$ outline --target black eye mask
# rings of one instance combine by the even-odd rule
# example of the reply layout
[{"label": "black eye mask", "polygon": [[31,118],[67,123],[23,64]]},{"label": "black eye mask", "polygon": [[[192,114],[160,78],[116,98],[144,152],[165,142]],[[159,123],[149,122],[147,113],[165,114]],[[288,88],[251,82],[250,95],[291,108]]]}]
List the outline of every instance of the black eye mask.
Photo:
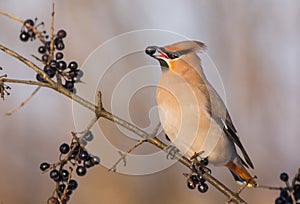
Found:
[{"label": "black eye mask", "polygon": [[175,52],[170,52],[166,51],[163,47],[158,48],[163,52],[171,59],[175,59],[180,57],[181,56],[190,52],[192,52],[192,49],[183,50]]}]

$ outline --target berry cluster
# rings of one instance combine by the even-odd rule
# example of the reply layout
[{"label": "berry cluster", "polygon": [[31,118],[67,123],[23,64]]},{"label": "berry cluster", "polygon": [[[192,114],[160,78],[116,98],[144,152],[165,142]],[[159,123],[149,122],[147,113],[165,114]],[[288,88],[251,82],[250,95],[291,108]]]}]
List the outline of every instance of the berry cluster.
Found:
[{"label": "berry cluster", "polygon": [[287,173],[284,172],[280,174],[280,180],[284,182],[285,182],[287,187],[283,188],[280,189],[280,196],[275,200],[275,204],[292,204],[294,203],[293,200],[295,201],[299,201],[300,199],[300,174],[298,173],[293,180],[292,185],[289,184],[289,177]]},{"label": "berry cluster", "polygon": [[[2,82],[4,81],[0,81],[0,96],[3,100],[5,95],[9,95],[10,94],[8,90],[11,89],[10,86],[9,86],[4,83]],[[3,78],[7,77],[7,76],[5,73],[4,75],[0,75],[0,79]],[[2,67],[0,67],[0,70],[2,70]]]},{"label": "berry cluster", "polygon": [[194,174],[189,175],[187,179],[187,187],[190,189],[195,189],[197,186],[198,184],[198,191],[202,193],[205,193],[208,189],[208,185],[206,184],[206,180],[197,174],[196,173],[192,173]]},{"label": "berry cluster", "polygon": [[[208,188],[208,184],[207,186],[206,181],[201,175],[201,174],[194,172],[192,173],[187,175],[187,187],[190,189],[195,189],[197,186],[198,191],[202,193],[203,193],[207,192]],[[195,167],[195,171],[197,169],[201,171],[202,171],[203,174],[205,172],[201,170],[203,169],[201,168],[206,168],[205,166],[209,165],[208,164],[208,159],[206,158],[204,158],[200,160],[199,165],[198,163]],[[196,167],[197,166],[199,167]]]},{"label": "berry cluster", "polygon": [[[79,68],[77,62],[73,61],[68,63],[63,59],[64,55],[62,51],[65,49],[65,45],[64,40],[67,36],[67,32],[61,28],[53,37],[53,42],[44,40],[42,40],[43,45],[38,48],[38,52],[43,56],[39,59],[44,65],[43,71],[51,78],[56,77],[61,80],[56,80],[60,83],[67,89],[75,93],[74,83],[80,82],[80,78],[83,76],[83,72]],[[34,40],[36,37],[38,31],[36,29],[35,22],[30,19],[25,21],[23,26],[21,30],[20,39],[25,42],[29,39]],[[46,82],[43,78],[43,76],[37,73],[36,77],[37,81]],[[60,79],[64,79],[63,81]],[[47,38],[48,36],[44,37]]]},{"label": "berry cluster", "polygon": [[[21,29],[21,31],[19,37],[21,41],[26,42],[30,39],[32,42],[35,38],[36,40],[36,34],[37,34],[35,30],[36,30],[38,26],[43,25],[45,24],[42,22],[36,25],[37,17],[35,20],[29,19],[25,20]],[[46,35],[43,37],[48,38],[48,36]],[[45,34],[45,31],[43,31],[43,34]]]},{"label": "berry cluster", "polygon": [[[100,163],[100,159],[96,156],[92,155],[83,147],[75,140],[73,140],[70,145],[66,143],[60,144],[59,150],[61,154],[60,159],[57,163],[51,164],[44,162],[40,164],[40,169],[44,172],[50,171],[50,177],[53,181],[57,183],[56,192],[58,198],[51,197],[52,201],[54,199],[60,200],[61,203],[66,203],[69,201],[71,193],[77,188],[78,184],[76,180],[72,178],[73,168],[76,168],[76,174],[79,176],[83,176],[87,173],[87,169],[96,165]],[[65,157],[62,159],[63,155]]]}]

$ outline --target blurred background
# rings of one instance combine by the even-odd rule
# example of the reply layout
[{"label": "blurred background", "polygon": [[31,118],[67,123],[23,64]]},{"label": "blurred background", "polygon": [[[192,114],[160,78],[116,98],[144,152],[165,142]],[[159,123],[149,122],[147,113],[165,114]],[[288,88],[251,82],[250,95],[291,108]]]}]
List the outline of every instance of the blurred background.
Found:
[{"label": "blurred background", "polygon": [[[295,0],[279,1],[266,0],[242,1],[229,0],[225,2],[217,1],[161,1],[157,0],[147,1],[132,0],[128,1],[95,1],[64,0],[55,3],[56,28],[64,28],[69,33],[66,40],[65,59],[75,60],[81,65],[98,46],[110,39],[123,33],[143,29],[167,30],[206,43],[208,47],[207,52],[217,67],[225,88],[227,105],[242,141],[255,165],[255,169],[251,173],[258,176],[259,183],[263,185],[284,186],[279,179],[279,174],[284,171],[293,176],[299,168],[299,140],[300,131],[299,122],[300,108],[299,80],[300,28],[299,22],[300,14],[300,2]],[[46,203],[47,198],[52,194],[55,185],[47,175],[42,175],[38,165],[44,161],[55,162],[58,158],[58,149],[60,144],[70,141],[70,132],[74,129],[72,101],[48,89],[43,89],[23,108],[11,116],[5,116],[6,112],[19,105],[36,88],[23,85],[11,84],[11,95],[1,102],[0,115],[0,159],[1,163],[0,174],[0,203],[6,204],[23,203]],[[133,204],[138,203],[226,203],[226,198],[211,186],[205,195],[186,188],[186,178],[181,174],[188,171],[180,162],[162,171],[144,176],[134,176],[108,172],[107,168],[100,166],[90,169],[85,177],[77,179],[80,185],[71,197],[70,203],[129,203]],[[46,30],[50,27],[51,1],[29,1],[11,0],[0,2],[0,10],[17,15],[23,19],[38,17],[39,21],[44,21]],[[37,54],[38,41],[26,43],[19,41],[20,23],[0,15],[0,43],[29,58],[31,54]],[[129,109],[133,122],[143,127],[149,126],[148,111],[155,103],[153,86],[148,92],[137,92]],[[34,79],[36,75],[21,63],[9,56],[0,52],[0,66],[4,68],[0,75],[7,73],[11,78]],[[131,63],[121,63],[100,85],[103,92],[105,105],[109,106],[111,89],[121,77],[134,68]],[[279,192],[260,189],[246,189],[241,196],[249,203],[273,203]],[[102,129],[112,135],[111,141],[125,151],[135,142],[125,137],[108,121],[102,121]],[[238,188],[226,168],[212,168],[213,174],[232,189]],[[142,53],[138,60],[133,56],[130,61],[135,60],[138,66],[145,64],[157,64],[152,59]],[[155,146],[145,145],[136,151],[140,154],[157,150]],[[82,78],[88,84],[91,78]],[[157,42],[159,46],[165,42]]]}]

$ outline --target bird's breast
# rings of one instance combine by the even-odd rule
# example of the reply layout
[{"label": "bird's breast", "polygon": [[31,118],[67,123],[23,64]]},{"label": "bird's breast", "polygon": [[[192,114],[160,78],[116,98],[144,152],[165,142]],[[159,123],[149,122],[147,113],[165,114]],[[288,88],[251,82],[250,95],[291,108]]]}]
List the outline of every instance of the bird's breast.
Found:
[{"label": "bird's breast", "polygon": [[163,72],[163,73],[158,85],[156,93],[156,97],[161,123],[164,130],[173,143],[184,153],[191,155],[201,150],[206,140],[208,134],[211,132],[210,127],[213,125],[212,120],[206,108],[207,100],[205,96],[198,87],[190,83],[175,73],[169,71]]}]

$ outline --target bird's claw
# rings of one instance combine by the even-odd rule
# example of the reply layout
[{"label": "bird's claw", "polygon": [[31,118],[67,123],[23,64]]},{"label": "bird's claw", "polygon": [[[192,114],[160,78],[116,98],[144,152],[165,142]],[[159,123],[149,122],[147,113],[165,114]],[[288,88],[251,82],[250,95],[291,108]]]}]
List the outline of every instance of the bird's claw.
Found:
[{"label": "bird's claw", "polygon": [[176,159],[176,153],[177,155],[180,151],[176,146],[170,145],[166,148],[167,154],[167,159],[171,159],[172,160]]}]

